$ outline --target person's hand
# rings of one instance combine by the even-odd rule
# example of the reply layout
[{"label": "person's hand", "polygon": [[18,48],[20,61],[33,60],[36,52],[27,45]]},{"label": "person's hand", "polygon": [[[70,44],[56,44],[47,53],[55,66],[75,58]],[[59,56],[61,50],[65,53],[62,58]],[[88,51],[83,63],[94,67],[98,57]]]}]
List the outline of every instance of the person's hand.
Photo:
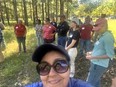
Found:
[{"label": "person's hand", "polygon": [[86,55],[86,59],[91,60],[92,58],[92,54],[91,56],[92,52],[87,52]]},{"label": "person's hand", "polygon": [[68,48],[66,46],[65,49],[66,50],[68,51]]},{"label": "person's hand", "polygon": [[116,87],[116,77],[112,79],[112,83],[111,87]]}]

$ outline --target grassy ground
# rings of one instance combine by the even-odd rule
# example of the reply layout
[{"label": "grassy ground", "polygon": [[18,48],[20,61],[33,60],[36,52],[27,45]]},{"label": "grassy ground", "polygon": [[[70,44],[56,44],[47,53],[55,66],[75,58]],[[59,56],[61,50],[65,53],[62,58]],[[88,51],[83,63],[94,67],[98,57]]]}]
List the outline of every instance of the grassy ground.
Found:
[{"label": "grassy ground", "polygon": [[[35,69],[32,67],[30,67],[36,65],[31,61],[31,57],[32,53],[36,46],[36,39],[34,33],[35,35],[33,28],[29,27],[28,29],[26,45],[27,45],[27,53],[23,53],[23,51],[20,55],[18,52],[18,47],[15,36],[14,35],[13,27],[9,26],[11,27],[7,27],[5,31],[4,29],[4,34],[7,48],[6,49],[4,52],[5,60],[3,63],[0,63],[0,87],[18,87],[18,85],[25,84],[29,82],[31,81],[29,80],[33,81],[33,77],[31,79],[31,74],[32,76],[36,75],[36,73],[34,74],[33,72],[35,72]],[[32,72],[30,71],[34,71]]]},{"label": "grassy ground", "polygon": [[[4,29],[4,34],[7,48],[6,49],[4,52],[5,60],[4,62],[0,63],[0,87],[20,87],[25,84],[33,82],[38,81],[39,77],[36,72],[35,70],[35,66],[36,64],[31,61],[31,56],[33,52],[36,47],[36,41],[34,29],[31,27],[26,28],[28,29],[26,45],[27,45],[27,53],[23,53],[23,51],[20,55],[18,52],[18,47],[15,36],[14,35],[13,27],[11,26],[8,27],[7,26],[5,31]],[[81,78],[81,79],[85,80],[88,72],[89,63],[90,62],[86,60],[83,60],[76,62],[76,73],[75,77],[77,78]],[[113,68],[111,68],[111,72],[108,71],[103,77],[103,82],[102,80],[103,87],[110,87],[112,73],[114,76],[114,70],[112,70],[116,68],[116,65],[113,65]],[[116,29],[113,28],[115,28],[116,20],[109,20],[108,23],[110,25],[109,28],[113,33],[116,40]]]}]

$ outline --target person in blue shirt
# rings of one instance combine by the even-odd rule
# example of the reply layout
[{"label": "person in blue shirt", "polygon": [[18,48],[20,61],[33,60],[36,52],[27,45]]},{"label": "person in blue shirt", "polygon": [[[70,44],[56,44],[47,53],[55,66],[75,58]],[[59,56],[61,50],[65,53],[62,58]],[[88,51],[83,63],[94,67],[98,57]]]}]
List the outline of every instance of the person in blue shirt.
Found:
[{"label": "person in blue shirt", "polygon": [[101,23],[102,24],[101,29],[100,29],[97,31],[95,32],[99,33],[98,37],[99,35],[98,39],[94,45],[93,51],[91,52],[92,53],[88,52],[86,58],[90,60],[91,62],[91,64],[87,79],[87,83],[88,82],[94,86],[95,87],[101,87],[101,83],[100,82],[101,78],[105,72],[106,72],[109,65],[109,63],[114,57],[114,41],[115,43],[113,35],[111,32],[112,31],[109,31],[107,26],[105,22],[104,24],[104,20],[103,22],[102,20],[103,24]]},{"label": "person in blue shirt", "polygon": [[26,85],[25,87],[94,87],[92,86],[88,83],[84,81],[78,79],[70,78],[70,58],[66,50],[60,45],[60,46],[53,44],[47,43],[45,44],[44,44],[38,47],[34,52],[32,56],[32,60],[35,62],[37,62],[37,66],[36,67],[37,71],[40,76],[41,81],[36,82],[31,84]]}]

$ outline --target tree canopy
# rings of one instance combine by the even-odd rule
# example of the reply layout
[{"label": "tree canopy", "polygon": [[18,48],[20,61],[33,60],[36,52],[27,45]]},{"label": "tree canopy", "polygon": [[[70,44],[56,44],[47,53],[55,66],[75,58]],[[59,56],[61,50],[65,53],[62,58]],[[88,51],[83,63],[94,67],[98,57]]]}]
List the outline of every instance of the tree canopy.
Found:
[{"label": "tree canopy", "polygon": [[56,21],[58,20],[57,17],[61,14],[65,14],[67,18],[68,18],[74,14],[75,14],[80,17],[82,17],[88,15],[94,16],[98,16],[102,13],[104,13],[108,16],[112,16],[116,17],[116,10],[115,6],[116,4],[116,0],[0,0],[0,18],[3,22],[3,24],[6,19],[7,21],[7,23],[10,24],[9,20],[13,20],[17,21],[19,17],[20,18],[23,18],[26,24],[28,25],[28,23],[31,19],[32,20],[34,24],[34,22],[36,18],[40,18],[42,21],[47,17],[56,17]]}]

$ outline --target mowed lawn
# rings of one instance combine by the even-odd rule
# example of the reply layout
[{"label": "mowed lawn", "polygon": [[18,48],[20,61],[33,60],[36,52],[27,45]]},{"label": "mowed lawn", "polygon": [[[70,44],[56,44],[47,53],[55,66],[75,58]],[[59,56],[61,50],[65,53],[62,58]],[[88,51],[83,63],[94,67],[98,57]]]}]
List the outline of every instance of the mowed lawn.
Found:
[{"label": "mowed lawn", "polygon": [[[6,26],[6,29],[4,31],[4,35],[6,43],[6,50],[3,52],[5,57],[5,61],[2,63],[0,63],[0,87],[19,87],[19,85],[27,84],[28,83],[32,81],[37,81],[37,74],[35,70],[35,66],[36,64],[31,61],[31,56],[34,50],[37,46],[37,40],[36,42],[35,32],[33,27],[27,27],[27,38],[26,42],[27,48],[27,53],[23,53],[23,52],[20,54],[18,54],[18,47],[16,39],[14,33],[13,26]],[[111,30],[115,38],[115,42],[116,40],[116,20],[108,20],[109,30]]]}]

